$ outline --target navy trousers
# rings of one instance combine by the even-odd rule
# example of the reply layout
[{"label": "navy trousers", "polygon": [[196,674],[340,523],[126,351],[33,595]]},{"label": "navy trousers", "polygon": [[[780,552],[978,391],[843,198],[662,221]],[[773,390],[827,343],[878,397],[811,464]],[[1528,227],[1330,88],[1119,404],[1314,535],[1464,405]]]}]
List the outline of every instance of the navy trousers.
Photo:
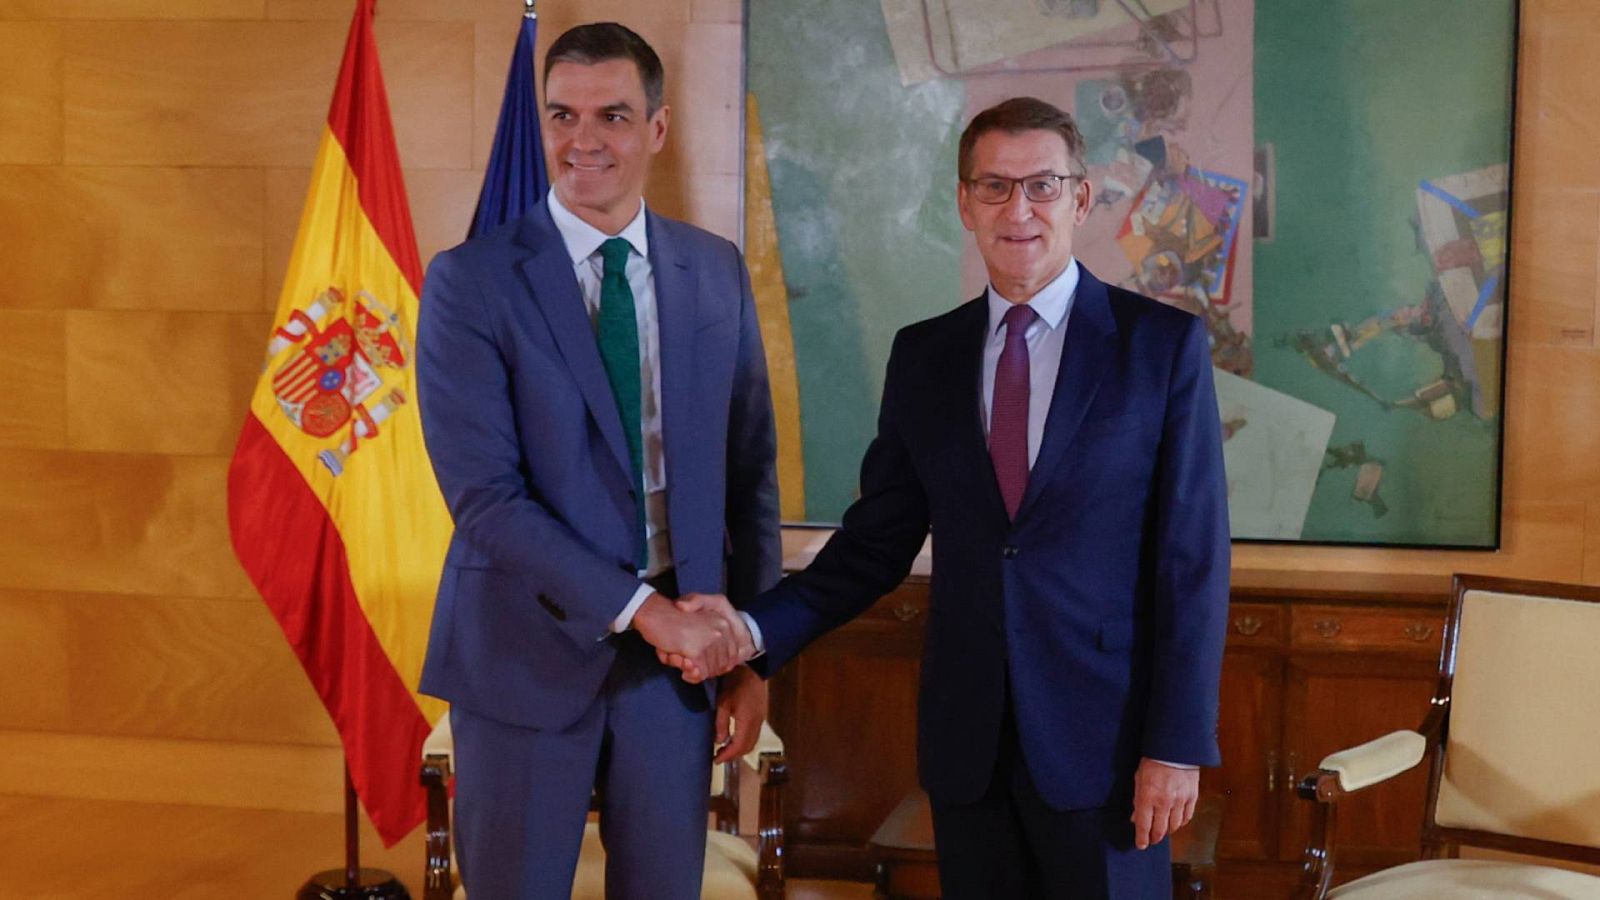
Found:
[{"label": "navy trousers", "polygon": [[521,727],[489,719],[457,706],[451,712],[455,746],[455,829],[461,875],[472,900],[569,900],[592,790],[598,796],[601,835],[606,851],[606,896],[612,900],[699,900],[703,873],[714,722],[714,715],[704,687],[684,683],[676,670],[660,665],[653,650],[635,632],[611,637],[622,645],[600,696],[579,722],[560,732]]},{"label": "navy trousers", "polygon": [[1064,811],[1053,809],[1039,797],[1019,745],[1011,704],[1008,696],[994,775],[984,796],[973,804],[931,804],[943,900],[1167,900],[1171,897],[1170,846],[1167,840],[1142,851],[1134,848],[1131,801],[1104,808]]}]

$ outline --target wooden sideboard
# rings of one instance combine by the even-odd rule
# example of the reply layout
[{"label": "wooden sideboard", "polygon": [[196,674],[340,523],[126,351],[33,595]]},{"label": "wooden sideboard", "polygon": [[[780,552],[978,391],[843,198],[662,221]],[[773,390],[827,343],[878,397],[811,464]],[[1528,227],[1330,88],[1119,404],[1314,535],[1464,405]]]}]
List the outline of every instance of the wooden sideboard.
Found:
[{"label": "wooden sideboard", "polygon": [[[1432,695],[1449,589],[1447,577],[1235,572],[1218,728],[1224,766],[1203,772],[1202,789],[1228,797],[1218,847],[1218,896],[1264,898],[1289,896],[1308,832],[1308,804],[1293,797],[1292,784],[1334,750],[1420,723]],[[804,877],[870,878],[873,873],[866,842],[915,783],[916,688],[928,599],[927,578],[915,576],[856,620],[817,641],[773,681],[771,719],[785,742],[791,768],[785,818],[789,870]],[[1426,775],[1420,768],[1373,792],[1357,795],[1341,806],[1342,859],[1351,874],[1417,857]]]}]

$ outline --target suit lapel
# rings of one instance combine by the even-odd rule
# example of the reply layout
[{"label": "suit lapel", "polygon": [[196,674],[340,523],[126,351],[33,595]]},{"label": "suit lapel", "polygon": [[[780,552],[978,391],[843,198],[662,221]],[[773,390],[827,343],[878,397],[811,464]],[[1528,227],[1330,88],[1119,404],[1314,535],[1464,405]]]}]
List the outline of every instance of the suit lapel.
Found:
[{"label": "suit lapel", "polygon": [[1077,431],[1113,358],[1115,345],[1111,338],[1117,331],[1105,285],[1079,263],[1080,278],[1066,325],[1067,329],[1054,391],[1040,446],[1017,517],[1019,522],[1027,515]]},{"label": "suit lapel", "polygon": [[567,365],[616,462],[631,479],[632,465],[617,408],[598,348],[595,331],[584,303],[571,260],[546,206],[542,203],[526,217],[521,240],[533,253],[518,263],[519,267]]},{"label": "suit lapel", "polygon": [[[693,426],[690,408],[697,306],[694,274],[672,227],[653,213],[647,211],[648,244],[656,298],[660,361],[662,432],[668,483],[674,482],[673,473],[687,472],[682,454],[692,449]],[[669,486],[668,511],[684,506],[672,502]]]}]

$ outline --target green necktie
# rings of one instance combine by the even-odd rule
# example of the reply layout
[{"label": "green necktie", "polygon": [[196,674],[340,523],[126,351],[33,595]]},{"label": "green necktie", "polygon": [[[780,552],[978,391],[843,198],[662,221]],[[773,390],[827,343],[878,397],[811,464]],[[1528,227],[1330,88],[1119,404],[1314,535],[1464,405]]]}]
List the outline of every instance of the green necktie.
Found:
[{"label": "green necktie", "polygon": [[634,298],[626,274],[626,266],[631,247],[624,238],[610,238],[601,247],[603,266],[598,323],[598,341],[599,349],[620,416],[622,427],[628,446],[635,492],[638,542],[635,559],[639,570],[645,569],[648,561],[645,521],[645,495],[643,482],[641,389],[640,378],[641,356]]}]

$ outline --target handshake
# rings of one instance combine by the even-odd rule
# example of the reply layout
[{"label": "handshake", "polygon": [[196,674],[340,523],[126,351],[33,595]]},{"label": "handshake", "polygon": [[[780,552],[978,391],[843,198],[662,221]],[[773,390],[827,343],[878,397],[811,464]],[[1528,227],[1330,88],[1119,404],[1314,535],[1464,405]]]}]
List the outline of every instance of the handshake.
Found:
[{"label": "handshake", "polygon": [[660,594],[652,594],[636,612],[632,621],[633,627],[654,647],[661,663],[681,670],[684,681],[696,684],[725,674],[755,655],[756,647],[746,622],[725,596],[716,594],[690,594],[676,601],[669,600]]}]

